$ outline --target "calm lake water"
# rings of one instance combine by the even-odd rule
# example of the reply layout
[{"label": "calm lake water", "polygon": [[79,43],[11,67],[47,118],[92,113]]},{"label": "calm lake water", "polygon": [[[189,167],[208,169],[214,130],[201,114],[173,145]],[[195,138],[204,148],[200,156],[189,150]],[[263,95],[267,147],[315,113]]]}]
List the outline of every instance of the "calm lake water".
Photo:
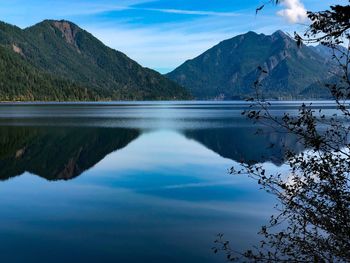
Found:
[{"label": "calm lake water", "polygon": [[[274,211],[275,200],[257,186],[256,182],[245,176],[228,175],[228,169],[242,161],[264,163],[270,169],[286,169],[283,165],[283,143],[291,147],[298,147],[294,139],[286,134],[273,133],[263,126],[264,134],[254,134],[259,127],[240,115],[246,103],[169,103],[156,103],[35,104],[0,104],[0,261],[6,263],[21,262],[103,262],[225,262],[224,258],[214,254],[211,250],[216,234],[223,232],[237,250],[248,248],[259,240],[258,231]],[[272,111],[276,114],[295,111],[297,102],[273,103]],[[331,109],[333,105],[320,101],[316,106]]]}]

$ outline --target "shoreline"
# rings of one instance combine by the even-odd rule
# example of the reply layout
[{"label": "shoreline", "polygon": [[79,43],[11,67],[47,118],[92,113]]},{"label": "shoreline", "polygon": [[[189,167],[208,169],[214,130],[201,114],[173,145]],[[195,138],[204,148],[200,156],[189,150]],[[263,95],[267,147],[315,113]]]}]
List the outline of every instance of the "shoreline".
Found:
[{"label": "shoreline", "polygon": [[[157,100],[153,101],[0,101],[0,106],[5,105],[153,105],[171,104],[173,105],[180,104],[178,105],[199,104],[222,104],[220,105],[229,104],[245,104],[249,105],[253,102],[242,100],[195,100]],[[265,100],[268,102],[275,104],[298,103],[320,103],[322,102],[335,104],[335,101],[331,99],[309,99],[305,100]]]}]

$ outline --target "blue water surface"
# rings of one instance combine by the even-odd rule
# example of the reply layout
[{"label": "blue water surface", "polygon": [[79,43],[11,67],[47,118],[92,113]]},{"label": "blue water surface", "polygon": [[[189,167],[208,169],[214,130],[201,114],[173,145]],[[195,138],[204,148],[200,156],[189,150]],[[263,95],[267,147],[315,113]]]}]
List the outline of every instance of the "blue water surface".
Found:
[{"label": "blue water surface", "polygon": [[[299,148],[293,138],[287,134],[280,134],[247,120],[241,113],[248,105],[241,102],[210,103],[202,102],[172,103],[166,102],[150,103],[126,103],[0,104],[0,260],[7,263],[22,262],[184,262],[225,262],[224,257],[213,254],[212,249],[217,233],[223,233],[237,250],[249,249],[261,239],[257,233],[274,212],[275,198],[259,188],[257,182],[246,176],[230,175],[228,171],[232,166],[238,167],[240,162],[263,163],[270,171],[287,170],[283,163],[283,145]],[[286,111],[295,112],[298,102],[276,103],[272,109],[276,115]],[[325,102],[318,104],[331,111],[332,105]],[[255,134],[257,128],[262,128],[265,133]]]}]

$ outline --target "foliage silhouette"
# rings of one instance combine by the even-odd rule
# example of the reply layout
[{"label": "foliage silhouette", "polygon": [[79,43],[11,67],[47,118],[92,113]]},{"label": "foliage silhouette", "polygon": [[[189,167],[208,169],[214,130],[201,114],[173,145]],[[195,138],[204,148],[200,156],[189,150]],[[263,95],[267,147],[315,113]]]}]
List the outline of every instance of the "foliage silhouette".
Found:
[{"label": "foliage silhouette", "polygon": [[281,129],[288,133],[295,135],[307,150],[301,153],[297,153],[291,149],[286,149],[286,159],[290,169],[289,174],[271,173],[265,169],[263,165],[250,165],[244,164],[238,169],[231,168],[231,174],[246,174],[255,179],[264,189],[277,197],[279,203],[276,207],[278,212],[277,216],[272,216],[268,225],[262,227],[260,233],[264,237],[259,246],[245,252],[236,251],[224,238],[223,234],[219,234],[213,249],[216,253],[220,251],[225,253],[229,261],[260,262],[350,262],[350,143],[349,138],[350,128],[349,123],[350,119],[349,102],[350,92],[349,69],[349,46],[344,50],[337,45],[349,45],[350,33],[350,5],[342,6],[333,6],[328,10],[320,12],[307,12],[311,23],[303,37],[295,33],[296,42],[301,46],[305,43],[319,43],[333,49],[333,59],[339,63],[339,70],[335,71],[333,82],[327,85],[333,96],[336,108],[333,115],[325,114],[322,110],[316,111],[311,104],[302,104],[296,117],[286,112],[282,118],[275,117],[269,110],[271,103],[262,100],[261,87],[261,80],[267,72],[263,67],[259,68],[261,76],[254,84],[256,95],[249,110],[242,113],[257,122]]}]

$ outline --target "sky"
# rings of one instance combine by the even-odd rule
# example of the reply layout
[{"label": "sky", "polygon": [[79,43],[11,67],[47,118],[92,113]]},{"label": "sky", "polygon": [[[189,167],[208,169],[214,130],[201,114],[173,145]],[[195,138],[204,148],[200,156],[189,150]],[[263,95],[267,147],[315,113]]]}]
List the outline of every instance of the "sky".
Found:
[{"label": "sky", "polygon": [[221,41],[249,31],[254,31],[258,33],[270,34],[279,29],[291,33],[295,31],[303,32],[308,22],[305,14],[305,10],[322,10],[336,3],[347,3],[347,0],[283,0],[280,6],[267,5],[257,16],[254,11],[268,0],[0,0],[0,20],[24,28],[35,24],[45,19],[63,19],[71,21],[93,34],[105,44],[115,49],[123,52],[142,65],[156,70],[162,73],[169,72],[187,60],[194,58]]}]

